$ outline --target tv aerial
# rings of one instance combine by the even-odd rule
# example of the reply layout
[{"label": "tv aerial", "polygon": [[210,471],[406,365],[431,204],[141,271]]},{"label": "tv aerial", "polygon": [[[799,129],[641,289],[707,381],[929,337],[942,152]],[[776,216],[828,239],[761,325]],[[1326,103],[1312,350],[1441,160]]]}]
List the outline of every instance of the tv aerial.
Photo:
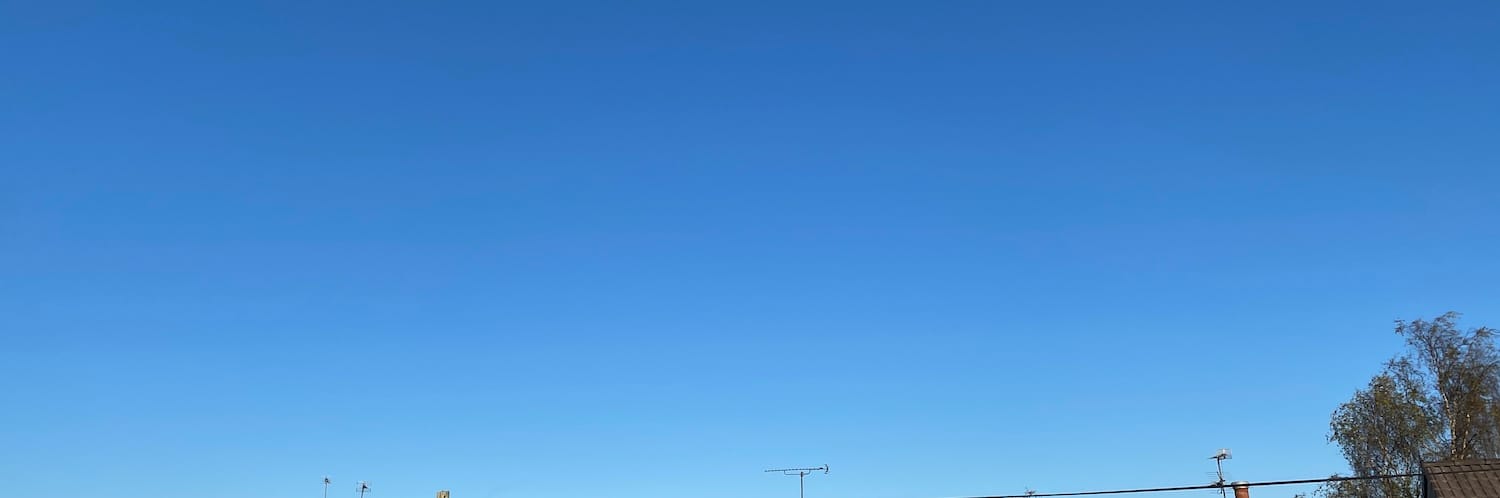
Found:
[{"label": "tv aerial", "polygon": [[329,476],[325,475],[322,479],[323,489],[323,498],[327,498],[327,494],[328,488],[331,483],[331,480]]},{"label": "tv aerial", "polygon": [[763,472],[778,472],[788,476],[795,475],[799,477],[799,498],[805,498],[805,487],[803,483],[806,476],[818,471],[820,471],[826,475],[831,471],[829,465],[825,464],[821,466],[810,468],[797,468],[775,469],[766,470]]},{"label": "tv aerial", "polygon": [[370,484],[366,481],[358,481],[356,488],[359,494],[360,498],[363,498],[366,493],[370,491]]},{"label": "tv aerial", "polygon": [[1218,486],[1222,497],[1227,497],[1227,493],[1225,487],[1226,481],[1222,465],[1224,460],[1232,459],[1232,455],[1230,449],[1220,449],[1212,456],[1208,458],[1216,461],[1216,475],[1217,479],[1213,484]]}]

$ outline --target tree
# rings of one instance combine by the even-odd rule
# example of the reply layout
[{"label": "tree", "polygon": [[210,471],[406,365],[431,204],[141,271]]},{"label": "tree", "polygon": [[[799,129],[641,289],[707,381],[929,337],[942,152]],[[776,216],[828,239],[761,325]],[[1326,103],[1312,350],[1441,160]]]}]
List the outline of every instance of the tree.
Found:
[{"label": "tree", "polygon": [[[1387,362],[1382,372],[1332,413],[1329,440],[1340,447],[1355,477],[1364,476],[1419,473],[1422,461],[1492,458],[1500,454],[1500,357],[1493,342],[1494,329],[1482,327],[1463,330],[1458,327],[1459,314],[1450,312],[1431,320],[1397,321],[1395,331],[1406,338],[1407,351]],[[1420,480],[1413,478],[1342,481],[1325,485],[1320,492],[1329,498],[1419,498]]]}]

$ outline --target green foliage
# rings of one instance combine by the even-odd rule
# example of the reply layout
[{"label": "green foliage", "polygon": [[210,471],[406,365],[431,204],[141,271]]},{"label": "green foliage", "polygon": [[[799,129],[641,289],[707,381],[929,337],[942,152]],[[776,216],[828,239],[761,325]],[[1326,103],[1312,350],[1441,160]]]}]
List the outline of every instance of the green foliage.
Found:
[{"label": "green foliage", "polygon": [[[1397,321],[1395,331],[1406,338],[1407,352],[1389,361],[1381,372],[1331,415],[1329,440],[1340,447],[1355,476],[1419,473],[1422,461],[1492,458],[1500,454],[1500,364],[1493,340],[1494,329],[1480,327],[1463,331],[1457,325],[1459,314],[1450,312],[1432,320]],[[1408,478],[1342,481],[1325,485],[1319,493],[1331,498],[1420,498],[1420,479]]]}]

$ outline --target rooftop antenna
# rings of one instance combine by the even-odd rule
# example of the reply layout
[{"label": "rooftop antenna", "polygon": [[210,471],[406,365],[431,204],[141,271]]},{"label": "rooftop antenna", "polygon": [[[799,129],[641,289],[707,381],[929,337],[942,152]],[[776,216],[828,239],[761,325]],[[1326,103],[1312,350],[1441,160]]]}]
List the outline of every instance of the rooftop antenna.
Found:
[{"label": "rooftop antenna", "polygon": [[1217,480],[1213,483],[1218,486],[1221,494],[1221,498],[1227,497],[1227,493],[1225,487],[1226,482],[1222,466],[1222,461],[1233,458],[1230,449],[1219,449],[1214,456],[1208,457],[1216,462],[1216,472]]},{"label": "rooftop antenna", "polygon": [[803,482],[806,476],[817,471],[822,471],[826,476],[830,471],[830,467],[826,464],[821,466],[810,468],[797,468],[775,469],[766,470],[765,472],[779,472],[785,475],[797,475],[799,478],[799,498],[805,498],[805,489]]},{"label": "rooftop antenna", "polygon": [[331,483],[331,480],[329,476],[325,475],[322,479],[323,489],[323,498],[327,498],[327,494],[328,488]]},{"label": "rooftop antenna", "polygon": [[364,498],[365,494],[370,491],[370,487],[368,481],[359,481],[357,484],[357,489],[359,493],[360,498]]}]

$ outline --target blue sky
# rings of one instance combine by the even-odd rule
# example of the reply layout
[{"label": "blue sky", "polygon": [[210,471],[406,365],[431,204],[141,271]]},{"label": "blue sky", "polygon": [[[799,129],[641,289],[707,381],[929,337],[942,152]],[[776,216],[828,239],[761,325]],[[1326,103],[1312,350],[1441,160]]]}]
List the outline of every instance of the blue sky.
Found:
[{"label": "blue sky", "polygon": [[[1465,311],[1468,325],[1498,325],[1500,104],[1500,3],[1303,2],[587,3],[376,2],[0,3],[0,103],[0,489],[5,495],[314,497],[324,473],[336,479],[330,496],[352,497],[354,480],[373,481],[377,498],[453,491],[455,497],[793,497],[796,483],[761,469],[831,463],[834,473],[808,479],[809,497],[913,498],[1207,483],[1214,449],[1233,447],[1232,478],[1259,480],[1319,477],[1345,468],[1324,438],[1328,414],[1399,348],[1390,320]],[[1289,496],[1298,489],[1265,489],[1257,498]]]}]

